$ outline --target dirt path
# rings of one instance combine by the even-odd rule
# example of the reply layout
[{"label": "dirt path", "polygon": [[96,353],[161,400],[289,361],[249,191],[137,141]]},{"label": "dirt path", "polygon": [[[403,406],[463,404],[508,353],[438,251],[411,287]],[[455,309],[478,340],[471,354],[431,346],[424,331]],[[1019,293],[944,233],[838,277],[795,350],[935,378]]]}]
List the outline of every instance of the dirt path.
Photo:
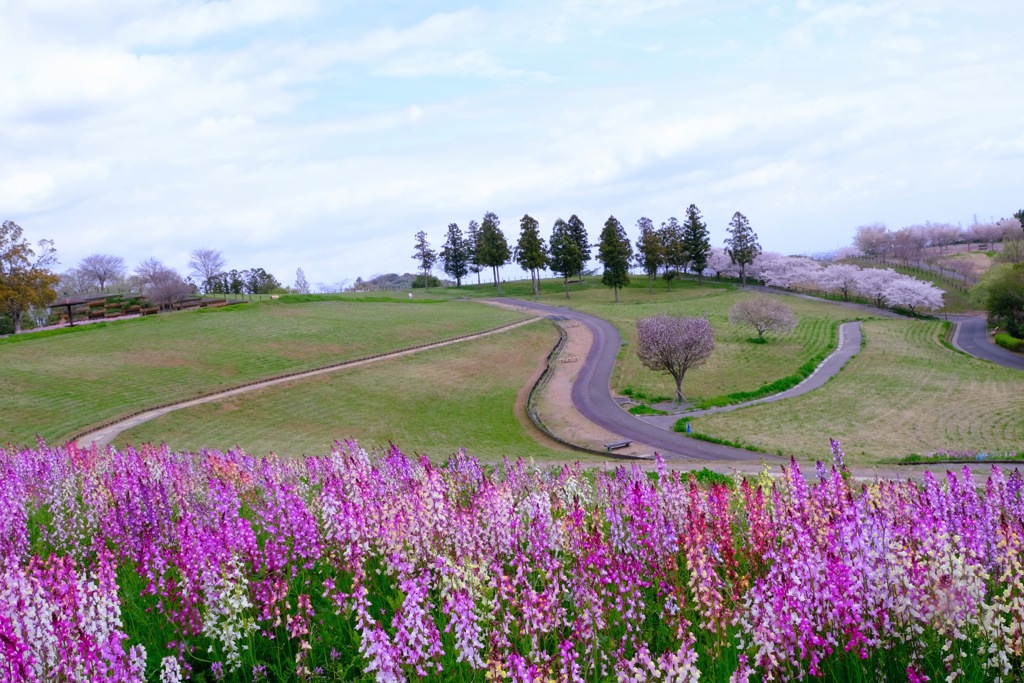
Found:
[{"label": "dirt path", "polygon": [[90,446],[94,444],[100,447],[106,447],[123,431],[176,410],[214,401],[256,390],[305,378],[329,373],[408,355],[418,352],[473,340],[507,331],[534,322],[540,318],[535,317],[482,332],[366,358],[341,363],[321,368],[256,382],[232,389],[173,404],[150,409],[116,421],[80,435],[74,439],[80,446]]}]

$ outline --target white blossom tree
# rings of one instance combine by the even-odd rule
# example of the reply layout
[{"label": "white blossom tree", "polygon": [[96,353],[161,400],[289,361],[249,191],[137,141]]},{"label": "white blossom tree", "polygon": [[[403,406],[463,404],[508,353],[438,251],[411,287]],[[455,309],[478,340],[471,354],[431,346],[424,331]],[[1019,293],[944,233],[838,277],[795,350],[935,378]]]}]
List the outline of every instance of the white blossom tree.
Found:
[{"label": "white blossom tree", "polygon": [[659,315],[637,320],[637,354],[644,366],[652,370],[668,372],[675,380],[677,401],[682,403],[684,399],[681,390],[681,383],[687,371],[704,363],[710,356],[714,348],[714,331],[707,319],[702,317],[679,317],[663,315]]},{"label": "white blossom tree", "polygon": [[890,280],[884,291],[884,299],[890,306],[907,308],[913,314],[920,308],[936,310],[942,307],[944,291],[929,283],[906,275],[896,274]]},{"label": "white blossom tree", "polygon": [[758,297],[737,302],[731,309],[729,315],[730,324],[739,325],[745,324],[754,328],[758,335],[758,340],[763,340],[765,332],[782,332],[791,330],[796,326],[797,320],[790,307],[772,297]]},{"label": "white blossom tree", "polygon": [[712,249],[708,257],[708,263],[705,272],[717,278],[723,275],[730,277],[739,277],[740,273],[740,268],[732,259],[724,248],[717,248]]},{"label": "white blossom tree", "polygon": [[858,277],[861,271],[859,267],[848,264],[831,264],[822,269],[818,278],[818,283],[821,288],[828,291],[834,291],[842,294],[844,300],[848,301],[851,292],[855,290]]},{"label": "white blossom tree", "polygon": [[821,268],[819,264],[811,259],[803,257],[792,257],[769,252],[760,254],[753,263],[753,270],[765,285],[783,288],[789,288],[798,284],[815,285]]},{"label": "white blossom tree", "polygon": [[857,278],[855,288],[858,293],[873,300],[878,307],[883,307],[886,293],[889,283],[899,274],[891,269],[866,268],[861,270]]}]

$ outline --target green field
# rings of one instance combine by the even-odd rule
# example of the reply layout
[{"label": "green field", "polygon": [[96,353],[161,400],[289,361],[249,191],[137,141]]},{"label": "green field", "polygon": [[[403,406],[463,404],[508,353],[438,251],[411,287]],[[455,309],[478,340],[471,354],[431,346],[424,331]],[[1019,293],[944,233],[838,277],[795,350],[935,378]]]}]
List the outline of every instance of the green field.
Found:
[{"label": "green field", "polygon": [[0,416],[0,442],[31,443],[37,434],[50,441],[66,438],[82,429],[139,410],[281,374],[297,371],[493,328],[527,316],[471,302],[454,301],[432,305],[327,301],[319,303],[267,303],[167,314],[100,325],[83,326],[70,333],[51,336],[24,335],[0,341]]},{"label": "green field", "polygon": [[998,452],[1024,449],[1024,374],[952,351],[939,344],[940,321],[873,320],[864,323],[865,347],[835,378],[811,394],[779,402],[691,420],[693,431],[721,439],[751,444],[769,452],[811,458],[827,458],[829,437],[840,439],[853,463],[868,463],[915,453],[923,454],[943,450],[964,450]]},{"label": "green field", "polygon": [[552,324],[542,321],[480,339],[306,379],[216,402],[176,411],[123,433],[114,444],[166,441],[173,449],[229,448],[239,443],[249,453],[325,453],[334,440],[356,439],[363,448],[386,447],[391,441],[408,453],[415,452],[443,460],[461,446],[479,458],[492,461],[503,457],[578,458],[578,454],[539,445],[527,430],[523,408],[530,381],[559,337]]},{"label": "green field", "polygon": [[[630,390],[634,395],[671,398],[674,393],[674,383],[670,376],[645,369],[635,355],[635,322],[641,318],[662,313],[693,316],[707,315],[716,332],[716,349],[707,364],[688,373],[683,383],[683,393],[690,402],[706,401],[736,392],[749,392],[793,374],[805,363],[831,351],[836,343],[836,327],[839,322],[869,316],[869,312],[804,298],[779,295],[784,303],[792,308],[800,323],[793,331],[780,335],[768,334],[768,344],[755,344],[748,341],[757,334],[750,328],[728,324],[729,309],[737,302],[757,295],[740,290],[733,285],[706,280],[702,288],[693,280],[676,281],[670,293],[663,282],[657,282],[653,293],[648,292],[645,278],[636,278],[633,285],[620,292],[620,304],[613,303],[611,291],[595,278],[588,278],[584,285],[574,284],[570,299],[566,301],[560,282],[544,281],[540,300],[551,305],[564,305],[610,321],[615,324],[626,343],[612,378],[612,388],[619,392]],[[527,283],[505,283],[504,288],[510,297],[533,298]]]}]

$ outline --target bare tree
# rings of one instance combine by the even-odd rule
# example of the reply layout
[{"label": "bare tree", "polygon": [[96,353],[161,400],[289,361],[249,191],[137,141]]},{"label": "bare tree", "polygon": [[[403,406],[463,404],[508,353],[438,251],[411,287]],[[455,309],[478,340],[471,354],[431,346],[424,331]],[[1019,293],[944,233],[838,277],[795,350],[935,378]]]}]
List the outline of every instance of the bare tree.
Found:
[{"label": "bare tree", "polygon": [[221,251],[207,248],[197,248],[190,252],[190,258],[188,265],[191,273],[197,277],[205,293],[209,293],[212,281],[224,272],[226,261]]},{"label": "bare tree", "polygon": [[134,270],[134,275],[143,293],[151,303],[161,307],[168,307],[173,303],[182,299],[190,294],[190,288],[178,272],[166,266],[156,258],[149,258],[139,263]]},{"label": "bare tree", "polygon": [[294,288],[297,293],[304,294],[310,293],[310,287],[303,270],[301,267],[296,269],[296,278]]},{"label": "bare tree", "polygon": [[123,258],[113,255],[96,253],[82,259],[77,268],[84,275],[90,278],[94,284],[98,287],[98,291],[104,291],[110,282],[123,277],[127,269]]},{"label": "bare tree", "polygon": [[702,365],[710,356],[714,348],[714,331],[707,319],[702,317],[678,317],[663,315],[659,315],[637,320],[637,354],[644,366],[652,370],[668,372],[675,381],[677,403],[685,401],[681,392],[681,382],[689,369]]},{"label": "bare tree", "polygon": [[758,332],[758,340],[763,340],[765,332],[781,332],[793,329],[798,324],[791,308],[779,301],[766,297],[758,297],[737,302],[729,312],[729,321],[733,324],[748,324]]}]

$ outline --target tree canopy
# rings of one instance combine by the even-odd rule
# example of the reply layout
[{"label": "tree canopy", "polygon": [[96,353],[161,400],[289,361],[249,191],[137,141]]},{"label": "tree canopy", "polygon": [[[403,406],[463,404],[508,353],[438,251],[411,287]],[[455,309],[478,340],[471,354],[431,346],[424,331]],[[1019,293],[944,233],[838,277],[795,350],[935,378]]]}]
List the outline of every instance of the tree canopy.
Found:
[{"label": "tree canopy", "polygon": [[636,222],[640,233],[636,245],[639,264],[647,275],[649,282],[649,292],[653,292],[653,281],[657,276],[657,272],[664,260],[664,248],[658,232],[655,228],[650,218],[642,217]]},{"label": "tree canopy", "polygon": [[498,296],[502,294],[499,268],[509,262],[511,251],[504,234],[500,229],[500,221],[497,215],[492,212],[486,212],[480,227],[476,250],[478,261],[480,265],[492,268],[494,283],[498,290]]},{"label": "tree canopy", "polygon": [[560,218],[555,221],[550,239],[549,260],[549,265],[554,273],[564,276],[565,296],[569,299],[569,277],[580,272],[584,264],[583,255],[578,244],[571,234],[568,223]]},{"label": "tree canopy", "polygon": [[686,212],[686,219],[683,224],[681,236],[682,248],[686,256],[686,262],[689,269],[698,276],[698,286],[702,285],[703,270],[707,269],[710,249],[710,236],[706,225],[703,221],[699,210],[694,204],[690,204]]},{"label": "tree canopy", "polygon": [[464,237],[459,227],[456,223],[449,224],[445,242],[440,253],[440,257],[443,271],[456,280],[456,286],[461,288],[461,281],[470,271],[470,263],[472,258],[471,246]]},{"label": "tree canopy", "polygon": [[45,307],[56,297],[55,286],[60,278],[47,268],[57,262],[53,241],[44,238],[38,242],[38,253],[23,236],[23,230],[17,223],[7,220],[0,227],[0,313],[9,316],[14,333],[20,332],[23,315],[32,306]]},{"label": "tree canopy", "polygon": [[756,298],[739,301],[731,309],[729,315],[729,322],[735,325],[747,324],[758,333],[758,341],[763,341],[765,332],[780,332],[792,330],[796,326],[797,321],[791,308],[780,301],[771,297],[762,296]]},{"label": "tree canopy", "polygon": [[739,265],[742,284],[746,285],[746,267],[754,262],[754,260],[761,251],[761,247],[757,240],[757,236],[750,226],[747,218],[741,212],[736,212],[730,222],[728,230],[729,236],[725,241],[727,251],[734,264]]},{"label": "tree canopy", "polygon": [[548,263],[547,245],[540,235],[538,221],[527,214],[520,220],[521,232],[515,250],[515,260],[523,269],[530,271],[533,293],[535,297],[539,295],[539,270],[543,269]]},{"label": "tree canopy", "polygon": [[582,276],[585,265],[591,258],[591,247],[584,223],[577,215],[574,214],[567,220],[568,230],[581,255],[581,262],[580,267],[576,274],[579,276],[579,281],[582,282]]},{"label": "tree canopy", "polygon": [[598,258],[604,266],[602,281],[604,285],[613,288],[616,303],[618,301],[618,290],[630,284],[629,268],[633,253],[631,245],[620,222],[613,216],[609,216],[604,225],[601,235]]},{"label": "tree canopy", "polygon": [[637,354],[644,366],[652,370],[668,372],[675,380],[677,402],[684,402],[681,390],[681,382],[689,369],[702,365],[710,356],[714,348],[714,331],[707,319],[702,317],[682,317],[658,315],[637,320]]},{"label": "tree canopy", "polygon": [[430,272],[437,260],[437,253],[430,247],[425,231],[422,230],[416,233],[414,251],[412,257],[418,264],[423,273],[424,288],[428,288],[430,283],[429,280]]}]

